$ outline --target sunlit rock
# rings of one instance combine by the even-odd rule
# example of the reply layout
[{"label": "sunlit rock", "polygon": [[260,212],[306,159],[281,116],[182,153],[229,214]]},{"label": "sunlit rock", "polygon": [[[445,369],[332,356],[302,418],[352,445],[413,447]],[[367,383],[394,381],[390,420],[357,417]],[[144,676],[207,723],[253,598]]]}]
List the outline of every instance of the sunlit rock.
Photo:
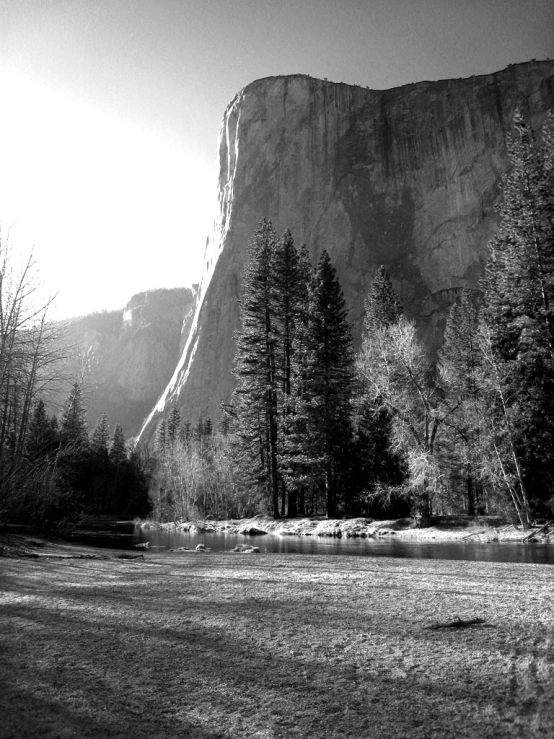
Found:
[{"label": "sunlit rock", "polygon": [[431,353],[440,345],[446,310],[462,287],[477,288],[486,257],[486,246],[498,223],[494,205],[499,199],[501,175],[507,168],[506,137],[517,107],[535,129],[539,128],[548,109],[554,107],[554,60],[513,65],[498,73],[464,79],[419,83],[384,91],[328,82],[302,75],[265,78],[252,83],[239,92],[226,109],[219,136],[219,170],[215,219],[205,252],[205,272],[190,333],[170,383],[142,429],[142,439],[148,441],[160,416],[174,402],[189,420],[208,414],[216,422],[222,401],[228,400],[235,383],[231,371],[235,348],[233,336],[239,325],[238,295],[248,241],[262,216],[272,220],[279,233],[289,226],[297,244],[306,243],[315,262],[324,248],[331,254],[344,290],[357,342],[360,336],[364,297],[379,265],[384,264],[410,316],[415,317]]},{"label": "sunlit rock", "polygon": [[58,369],[66,380],[50,400],[52,411],[60,410],[71,384],[83,377],[83,395],[91,430],[103,413],[107,414],[112,431],[118,423],[122,425],[127,438],[137,434],[144,419],[167,385],[187,338],[194,311],[195,290],[188,288],[146,291],[133,296],[123,311],[100,312],[64,321],[64,343],[69,346],[67,358]]}]

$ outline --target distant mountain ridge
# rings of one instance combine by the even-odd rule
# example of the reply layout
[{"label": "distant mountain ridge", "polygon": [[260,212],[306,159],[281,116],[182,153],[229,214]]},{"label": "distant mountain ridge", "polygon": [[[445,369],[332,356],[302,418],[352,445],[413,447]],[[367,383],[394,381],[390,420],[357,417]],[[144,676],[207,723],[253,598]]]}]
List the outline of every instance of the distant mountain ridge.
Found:
[{"label": "distant mountain ridge", "polygon": [[196,288],[160,289],[138,293],[131,298],[124,309],[90,314],[59,322],[71,355],[57,367],[66,379],[49,399],[50,411],[57,411],[63,404],[70,386],[83,375],[83,394],[89,427],[93,429],[102,413],[106,413],[113,432],[117,423],[122,425],[127,438],[137,435],[144,420],[169,381],[186,342],[194,312]]}]

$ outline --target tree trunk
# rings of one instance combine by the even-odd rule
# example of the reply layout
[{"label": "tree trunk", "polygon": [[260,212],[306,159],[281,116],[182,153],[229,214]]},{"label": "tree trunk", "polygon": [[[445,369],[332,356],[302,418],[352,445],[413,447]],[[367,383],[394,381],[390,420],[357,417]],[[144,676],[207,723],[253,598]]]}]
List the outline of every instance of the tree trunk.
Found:
[{"label": "tree trunk", "polygon": [[431,521],[432,511],[430,497],[427,491],[421,495],[420,500],[420,514],[421,512],[420,528],[429,528],[431,525]]},{"label": "tree trunk", "polygon": [[476,512],[475,490],[470,468],[466,470],[467,502],[467,512],[469,516],[474,516]]},{"label": "tree trunk", "polygon": [[297,496],[295,492],[289,490],[288,495],[288,503],[287,516],[290,518],[294,518],[297,513]]},{"label": "tree trunk", "polygon": [[305,490],[304,486],[301,486],[299,497],[297,512],[298,513],[303,516],[307,515],[306,514],[305,495]]}]

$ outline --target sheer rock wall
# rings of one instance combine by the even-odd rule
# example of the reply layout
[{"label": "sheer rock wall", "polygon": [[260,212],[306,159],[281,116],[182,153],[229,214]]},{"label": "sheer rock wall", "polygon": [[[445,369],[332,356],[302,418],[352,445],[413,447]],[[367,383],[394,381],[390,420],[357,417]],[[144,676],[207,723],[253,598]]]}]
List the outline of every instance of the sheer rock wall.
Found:
[{"label": "sheer rock wall", "polygon": [[142,439],[148,441],[161,414],[174,402],[181,406],[183,417],[192,420],[202,413],[217,421],[221,401],[228,400],[233,387],[234,332],[238,329],[240,280],[249,239],[261,217],[270,218],[279,233],[289,226],[297,244],[306,243],[315,262],[325,248],[336,266],[350,311],[355,337],[359,341],[365,295],[379,264],[386,266],[409,315],[415,317],[431,352],[440,345],[446,310],[461,287],[476,288],[486,259],[487,243],[498,224],[494,206],[500,195],[501,174],[509,168],[505,144],[516,108],[538,130],[548,108],[554,108],[554,61],[515,64],[498,73],[466,79],[419,83],[381,92],[297,75],[256,80],[237,94],[226,110],[220,131],[216,215],[205,253],[205,272],[189,337],[169,385],[143,426]]}]

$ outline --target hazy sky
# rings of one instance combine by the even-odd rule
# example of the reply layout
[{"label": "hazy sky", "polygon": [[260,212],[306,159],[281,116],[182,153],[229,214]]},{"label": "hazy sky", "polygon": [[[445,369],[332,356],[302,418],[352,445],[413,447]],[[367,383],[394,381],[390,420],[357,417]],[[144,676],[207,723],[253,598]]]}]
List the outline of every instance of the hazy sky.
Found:
[{"label": "hazy sky", "polygon": [[22,251],[34,246],[43,278],[51,292],[58,292],[58,315],[73,315],[103,308],[122,307],[132,293],[149,288],[191,284],[199,279],[204,245],[212,216],[217,136],[223,111],[238,90],[258,77],[302,72],[321,78],[384,89],[416,81],[486,74],[516,62],[554,57],[554,2],[550,0],[0,0],[0,219],[4,235],[9,227],[13,243]]}]

